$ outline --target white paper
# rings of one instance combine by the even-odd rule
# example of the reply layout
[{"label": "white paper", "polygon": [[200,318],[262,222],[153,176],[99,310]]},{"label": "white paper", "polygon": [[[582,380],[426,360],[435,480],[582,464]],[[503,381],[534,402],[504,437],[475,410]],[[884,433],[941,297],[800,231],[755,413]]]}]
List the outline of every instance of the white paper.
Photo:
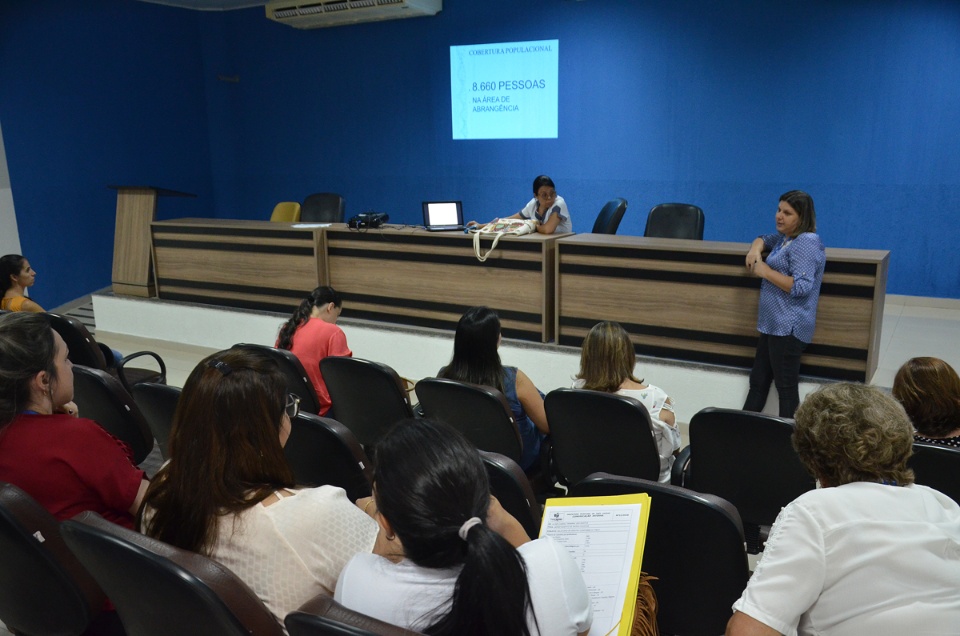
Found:
[{"label": "white paper", "polygon": [[296,223],[291,227],[298,228],[322,228],[329,227],[333,224],[329,223]]},{"label": "white paper", "polygon": [[551,537],[566,548],[579,566],[591,598],[593,613],[593,622],[589,635],[602,636],[616,631],[625,603],[630,580],[630,567],[634,557],[641,512],[641,503],[585,506],[560,506],[548,509],[541,535]]}]

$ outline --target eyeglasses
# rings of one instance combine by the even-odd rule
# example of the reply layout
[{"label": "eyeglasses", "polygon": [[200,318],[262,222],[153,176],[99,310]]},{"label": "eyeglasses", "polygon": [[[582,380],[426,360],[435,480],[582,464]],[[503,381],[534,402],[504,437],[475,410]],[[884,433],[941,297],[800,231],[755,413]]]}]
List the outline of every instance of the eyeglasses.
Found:
[{"label": "eyeglasses", "polygon": [[300,409],[300,399],[297,395],[290,393],[287,397],[287,401],[284,408],[285,412],[291,420],[298,416]]}]

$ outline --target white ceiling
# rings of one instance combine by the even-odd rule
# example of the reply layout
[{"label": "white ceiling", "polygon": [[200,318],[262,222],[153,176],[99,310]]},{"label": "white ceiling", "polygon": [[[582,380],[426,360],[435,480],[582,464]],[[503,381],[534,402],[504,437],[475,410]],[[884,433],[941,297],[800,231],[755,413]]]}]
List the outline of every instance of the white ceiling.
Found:
[{"label": "white ceiling", "polygon": [[212,11],[224,11],[251,7],[264,6],[267,0],[157,0],[140,0],[151,3],[185,8],[197,10]]}]

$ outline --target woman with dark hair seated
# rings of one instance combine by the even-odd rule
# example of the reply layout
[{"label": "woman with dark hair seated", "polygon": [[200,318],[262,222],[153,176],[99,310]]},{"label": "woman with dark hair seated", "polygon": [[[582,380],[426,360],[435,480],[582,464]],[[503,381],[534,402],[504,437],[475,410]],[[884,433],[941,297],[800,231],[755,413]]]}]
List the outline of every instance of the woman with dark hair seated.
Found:
[{"label": "woman with dark hair seated", "polygon": [[60,520],[68,519],[86,510],[91,510],[116,523],[132,529],[135,516],[148,484],[142,471],[133,465],[131,449],[91,420],[80,418],[73,400],[73,373],[67,347],[60,335],[52,330],[46,316],[33,313],[0,314],[0,481],[12,483],[22,489]]},{"label": "woman with dark hair seated", "polygon": [[960,447],[960,377],[954,369],[943,360],[932,357],[917,357],[909,360],[898,370],[892,388],[892,394],[904,407],[916,431],[913,439],[923,442],[955,447]]},{"label": "woman with dark hair seated", "polygon": [[[505,219],[523,219],[536,221],[536,232],[543,234],[564,233],[572,232],[572,222],[570,214],[564,199],[557,194],[555,185],[552,179],[546,175],[538,175],[533,182],[533,191],[534,197],[519,211]],[[471,221],[466,225],[471,226],[478,225],[476,221]]]},{"label": "woman with dark hair seated", "polygon": [[582,343],[580,369],[573,388],[606,392],[631,397],[641,402],[649,413],[653,427],[652,432],[660,458],[660,482],[669,483],[672,465],[681,444],[681,436],[675,420],[673,400],[658,386],[647,384],[634,376],[636,357],[634,346],[628,334],[618,322],[605,321],[594,325]]},{"label": "woman with dark hair seated", "polygon": [[374,484],[374,495],[381,531],[392,548],[385,557],[361,553],[348,563],[337,584],[336,599],[349,608],[398,625],[437,635],[532,635],[570,636],[587,633],[593,619],[590,599],[578,567],[565,548],[547,537],[529,541],[519,523],[502,509],[490,495],[487,473],[478,452],[461,434],[443,423],[413,419],[399,422],[378,442]]},{"label": "woman with dark hair seated", "polygon": [[326,415],[331,409],[331,399],[320,371],[319,362],[324,358],[330,356],[352,356],[344,332],[336,323],[342,311],[342,298],[331,286],[320,286],[302,301],[291,317],[280,329],[276,348],[291,351],[301,362],[316,391],[320,406],[320,415]]},{"label": "woman with dark hair seated", "polygon": [[36,278],[36,272],[24,256],[14,254],[0,256],[0,309],[8,311],[44,312],[43,308],[25,295],[27,288],[34,285]]},{"label": "woman with dark hair seated", "polygon": [[901,405],[877,388],[840,382],[809,394],[797,411],[793,442],[801,460],[822,486],[800,496],[782,510],[771,532],[762,557],[743,595],[734,605],[735,612],[727,627],[727,635],[821,634],[848,635],[957,634],[960,627],[960,508],[952,499],[935,490],[914,483],[914,474],[906,465],[912,451],[913,430]]},{"label": "woman with dark hair seated", "polygon": [[342,567],[354,554],[373,550],[377,534],[377,523],[347,499],[344,490],[331,486],[294,490],[294,480],[282,451],[298,409],[298,399],[286,392],[284,376],[274,361],[258,351],[239,349],[216,353],[201,361],[188,378],[177,406],[169,441],[170,456],[147,491],[141,525],[143,533],[183,549],[201,553],[227,566],[252,588],[279,620],[322,591],[332,594]]},{"label": "woman with dark hair seated", "polygon": [[543,397],[531,380],[519,368],[502,366],[498,350],[501,340],[500,322],[496,313],[488,307],[472,307],[465,312],[458,323],[455,337],[453,359],[440,372],[438,377],[492,387],[503,393],[509,404],[520,434],[523,446],[520,464],[525,471],[533,468],[539,459],[541,443],[549,432],[549,428],[543,404]]}]

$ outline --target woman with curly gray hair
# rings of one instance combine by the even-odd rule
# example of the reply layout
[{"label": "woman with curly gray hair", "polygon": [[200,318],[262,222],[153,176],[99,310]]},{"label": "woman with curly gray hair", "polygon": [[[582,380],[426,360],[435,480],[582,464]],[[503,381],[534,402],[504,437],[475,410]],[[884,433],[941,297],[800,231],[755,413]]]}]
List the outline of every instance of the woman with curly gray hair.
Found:
[{"label": "woman with curly gray hair", "polygon": [[912,453],[913,429],[899,402],[874,387],[840,382],[811,393],[797,411],[793,442],[803,464],[818,480],[821,487],[797,498],[782,510],[773,527],[762,558],[741,598],[736,603],[726,633],[735,636],[768,636],[776,634],[825,634],[836,635],[929,633],[954,635],[960,625],[960,597],[955,590],[960,577],[960,505],[938,491],[916,484],[906,462]]}]

